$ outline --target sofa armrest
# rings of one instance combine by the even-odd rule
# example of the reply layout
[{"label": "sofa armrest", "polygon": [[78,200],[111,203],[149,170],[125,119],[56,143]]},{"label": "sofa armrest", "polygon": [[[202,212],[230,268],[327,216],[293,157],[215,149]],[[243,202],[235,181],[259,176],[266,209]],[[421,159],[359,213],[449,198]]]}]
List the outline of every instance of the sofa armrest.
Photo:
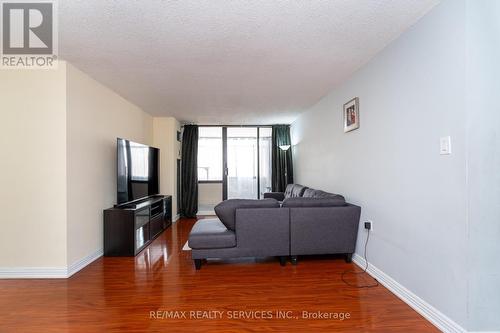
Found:
[{"label": "sofa armrest", "polygon": [[290,231],[291,255],[327,254],[340,253],[352,253],[355,251],[361,208],[354,205],[348,204],[347,206],[339,207],[320,207],[314,208],[310,207],[290,208]]},{"label": "sofa armrest", "polygon": [[248,256],[284,256],[289,255],[289,226],[289,209],[279,208],[243,208],[236,210],[236,235],[237,247]]},{"label": "sofa armrest", "polygon": [[264,193],[264,199],[268,198],[272,198],[277,200],[278,201],[283,201],[285,198],[285,196],[284,192],[267,192],[269,193]]}]

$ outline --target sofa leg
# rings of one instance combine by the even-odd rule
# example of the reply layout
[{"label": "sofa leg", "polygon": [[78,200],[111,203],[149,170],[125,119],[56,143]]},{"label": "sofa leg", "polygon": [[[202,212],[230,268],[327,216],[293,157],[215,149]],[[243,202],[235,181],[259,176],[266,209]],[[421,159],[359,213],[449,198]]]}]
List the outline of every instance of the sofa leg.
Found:
[{"label": "sofa leg", "polygon": [[196,270],[200,270],[202,265],[202,260],[200,259],[194,259],[194,262]]},{"label": "sofa leg", "polygon": [[291,261],[292,265],[297,265],[297,256],[291,256]]},{"label": "sofa leg", "polygon": [[346,253],[345,255],[345,259],[346,263],[351,263],[352,261],[352,253]]},{"label": "sofa leg", "polygon": [[288,259],[284,256],[281,256],[279,257],[280,261],[280,265],[282,266],[286,266],[286,259]]}]

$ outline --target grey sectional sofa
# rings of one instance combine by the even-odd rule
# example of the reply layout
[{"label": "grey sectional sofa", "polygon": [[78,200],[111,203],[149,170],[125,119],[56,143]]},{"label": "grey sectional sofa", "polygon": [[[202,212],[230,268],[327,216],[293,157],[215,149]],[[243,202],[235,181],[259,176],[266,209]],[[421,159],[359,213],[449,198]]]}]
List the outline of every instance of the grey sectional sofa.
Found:
[{"label": "grey sectional sofa", "polygon": [[189,243],[196,268],[200,270],[203,259],[216,258],[259,257],[278,256],[282,265],[286,265],[286,258],[290,256],[293,264],[297,264],[297,256],[302,255],[330,254],[341,253],[346,255],[346,261],[350,262],[355,248],[361,207],[346,203],[343,196],[309,188],[296,184],[290,184],[284,193],[266,193],[263,200],[225,200],[214,208],[218,218],[199,220],[193,227],[189,236]]}]

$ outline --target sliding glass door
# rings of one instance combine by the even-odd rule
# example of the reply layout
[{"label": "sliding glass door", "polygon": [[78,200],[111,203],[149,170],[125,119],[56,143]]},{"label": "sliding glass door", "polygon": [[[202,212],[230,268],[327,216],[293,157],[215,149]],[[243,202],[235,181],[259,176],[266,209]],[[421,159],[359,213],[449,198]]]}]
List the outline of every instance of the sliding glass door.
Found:
[{"label": "sliding glass door", "polygon": [[199,134],[198,161],[199,196],[199,209],[205,211],[223,199],[257,199],[263,197],[263,193],[271,191],[271,147],[272,131],[271,127],[210,126],[200,126]]},{"label": "sliding glass door", "polygon": [[225,198],[230,199],[236,198],[247,199],[254,199],[263,198],[263,193],[271,191],[271,151],[272,129],[269,127],[227,127],[224,141],[226,154],[225,165]]},{"label": "sliding glass door", "polygon": [[231,127],[227,129],[227,163],[226,167],[227,179],[227,199],[254,199],[258,198],[258,160],[257,127],[252,127],[243,128]]}]

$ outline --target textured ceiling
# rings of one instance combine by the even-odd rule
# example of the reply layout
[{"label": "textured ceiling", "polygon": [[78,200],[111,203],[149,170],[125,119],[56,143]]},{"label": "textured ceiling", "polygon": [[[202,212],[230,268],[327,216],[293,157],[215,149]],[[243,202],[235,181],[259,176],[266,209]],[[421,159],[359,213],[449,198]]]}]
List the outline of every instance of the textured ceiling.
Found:
[{"label": "textured ceiling", "polygon": [[59,2],[60,56],[153,115],[174,116],[181,121],[203,124],[254,124],[291,123],[303,109],[315,103],[337,84],[344,80],[434,6],[439,0],[307,0],[297,1],[249,0],[225,1],[212,0],[152,1],[67,0]]}]

